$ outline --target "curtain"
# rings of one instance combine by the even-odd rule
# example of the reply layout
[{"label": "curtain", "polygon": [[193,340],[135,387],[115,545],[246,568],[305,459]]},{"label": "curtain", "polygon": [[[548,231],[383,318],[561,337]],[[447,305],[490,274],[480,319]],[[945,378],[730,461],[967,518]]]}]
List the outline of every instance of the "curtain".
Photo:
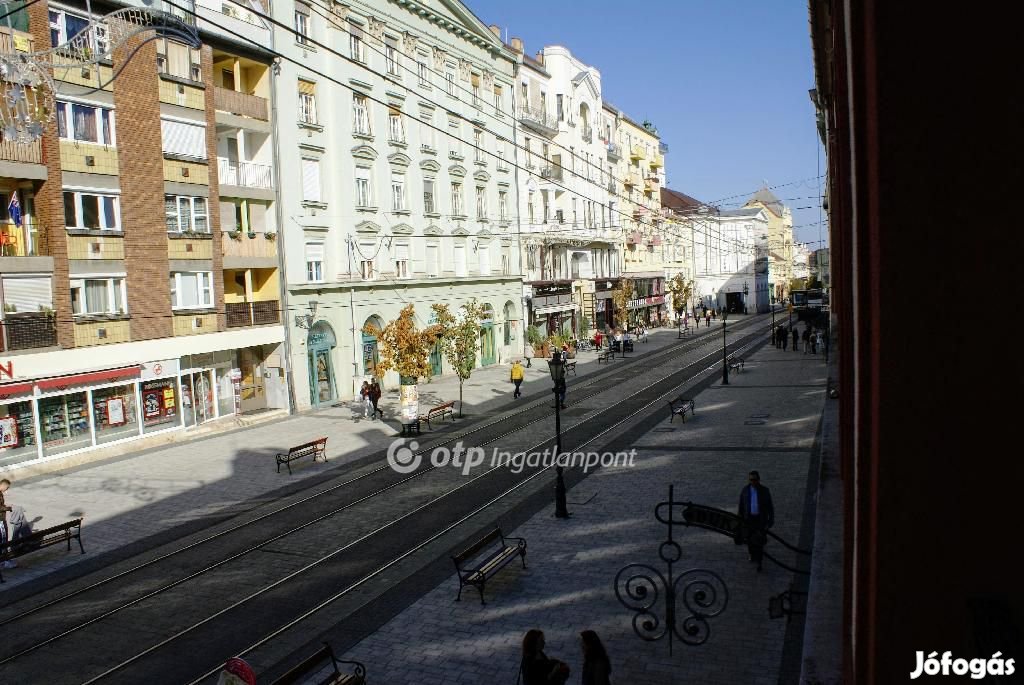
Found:
[{"label": "curtain", "polygon": [[108,294],[108,281],[104,280],[85,280],[85,289],[86,313],[106,313],[110,311]]},{"label": "curtain", "polygon": [[98,142],[96,123],[96,109],[91,107],[77,105],[72,105],[74,125],[74,136],[76,140],[92,142]]}]

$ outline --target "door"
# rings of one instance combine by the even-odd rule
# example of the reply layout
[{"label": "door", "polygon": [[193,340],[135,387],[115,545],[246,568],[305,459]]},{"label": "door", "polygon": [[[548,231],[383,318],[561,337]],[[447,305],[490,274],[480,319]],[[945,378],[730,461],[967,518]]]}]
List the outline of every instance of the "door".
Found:
[{"label": "door", "polygon": [[263,377],[261,360],[258,354],[258,348],[244,348],[239,350],[239,355],[241,375],[240,391],[241,407],[242,413],[266,408],[266,394]]},{"label": "door", "polygon": [[440,376],[442,372],[442,357],[441,348],[439,343],[435,343],[435,344],[431,351],[430,356],[431,372],[433,376]]},{"label": "door", "polygon": [[482,366],[491,365],[495,363],[495,348],[494,329],[492,323],[484,323],[481,329],[480,335],[481,363]]},{"label": "door", "polygon": [[314,404],[321,404],[330,402],[335,399],[335,391],[333,381],[333,372],[330,353],[330,349],[318,349],[310,352],[311,386]]},{"label": "door", "polygon": [[213,405],[213,389],[209,370],[192,374],[192,378],[191,387],[192,391],[191,396],[195,419],[195,423],[199,424],[214,418],[215,412]]}]

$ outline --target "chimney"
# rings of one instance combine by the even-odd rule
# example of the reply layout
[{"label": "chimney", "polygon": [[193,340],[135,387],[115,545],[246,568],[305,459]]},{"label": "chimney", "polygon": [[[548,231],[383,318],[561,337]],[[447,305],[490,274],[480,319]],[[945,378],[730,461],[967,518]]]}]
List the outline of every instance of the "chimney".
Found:
[{"label": "chimney", "polygon": [[535,58],[538,63],[543,66],[544,64],[544,54],[542,50],[537,52]]},{"label": "chimney", "polygon": [[522,38],[514,37],[511,40],[511,46],[513,50],[519,53],[523,53],[524,50]]},{"label": "chimney", "polygon": [[501,40],[501,28],[497,25],[490,25],[489,28],[493,35]]}]

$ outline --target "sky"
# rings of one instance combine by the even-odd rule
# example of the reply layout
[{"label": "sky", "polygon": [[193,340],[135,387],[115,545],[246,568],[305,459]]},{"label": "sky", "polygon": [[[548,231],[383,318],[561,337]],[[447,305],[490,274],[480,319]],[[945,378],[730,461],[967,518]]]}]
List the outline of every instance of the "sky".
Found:
[{"label": "sky", "polygon": [[727,209],[737,208],[766,181],[778,198],[793,210],[795,240],[816,249],[827,236],[826,226],[813,225],[826,217],[817,198],[821,193],[825,161],[816,129],[814,110],[808,94],[814,79],[806,0],[650,0],[641,3],[616,0],[466,0],[469,7],[485,24],[498,24],[510,37],[521,37],[530,56],[546,45],[561,45],[601,73],[603,97],[637,121],[651,120],[669,149],[666,158],[668,187]]}]

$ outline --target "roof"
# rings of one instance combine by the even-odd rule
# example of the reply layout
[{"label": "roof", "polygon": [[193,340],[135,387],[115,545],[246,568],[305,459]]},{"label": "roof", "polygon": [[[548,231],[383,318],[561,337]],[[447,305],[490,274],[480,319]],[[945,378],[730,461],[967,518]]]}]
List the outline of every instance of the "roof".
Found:
[{"label": "roof", "polygon": [[763,187],[754,194],[747,202],[747,207],[752,203],[758,202],[762,204],[779,217],[783,216],[783,204],[767,187]]},{"label": "roof", "polygon": [[720,214],[723,217],[755,217],[763,210],[757,207],[749,208],[745,207],[740,209],[726,210],[721,211]]},{"label": "roof", "polygon": [[702,207],[708,208],[713,213],[717,213],[717,209],[703,202],[681,192],[662,187],[660,191],[662,206],[680,214],[694,214]]}]

